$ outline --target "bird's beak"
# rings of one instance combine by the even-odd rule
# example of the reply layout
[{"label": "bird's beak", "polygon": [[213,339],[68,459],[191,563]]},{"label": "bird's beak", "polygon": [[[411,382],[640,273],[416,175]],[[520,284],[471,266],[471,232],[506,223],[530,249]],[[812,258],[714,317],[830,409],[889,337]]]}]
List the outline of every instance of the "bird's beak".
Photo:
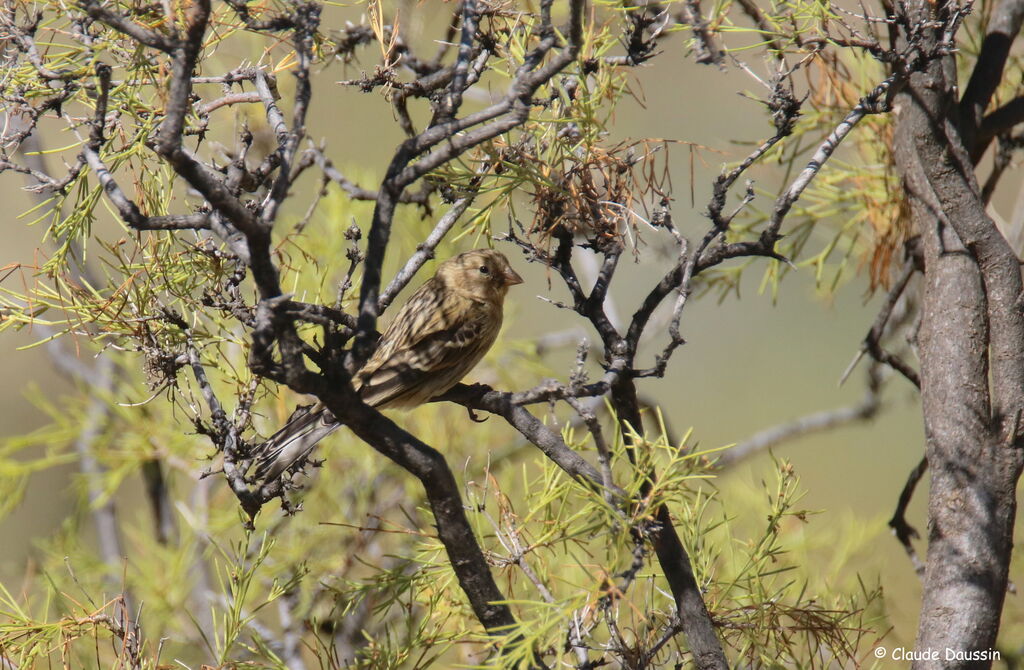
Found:
[{"label": "bird's beak", "polygon": [[505,279],[505,283],[509,286],[520,284],[524,281],[520,275],[519,275],[509,267],[504,273]]}]

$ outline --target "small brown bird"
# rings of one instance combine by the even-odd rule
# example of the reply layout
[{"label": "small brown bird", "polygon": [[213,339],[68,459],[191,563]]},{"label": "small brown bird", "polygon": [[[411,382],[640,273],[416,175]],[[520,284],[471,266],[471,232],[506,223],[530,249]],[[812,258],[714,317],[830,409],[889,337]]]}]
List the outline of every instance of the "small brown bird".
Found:
[{"label": "small brown bird", "polygon": [[[522,278],[513,270],[504,254],[488,249],[479,249],[460,254],[442,263],[435,274],[413,294],[381,337],[377,351],[353,377],[353,385],[366,403],[379,409],[391,408],[410,409],[448,391],[473,369],[494,343],[502,325],[504,299],[510,286],[522,283]],[[283,428],[258,447],[256,476],[265,481],[271,481],[312,450],[319,441],[342,425],[318,402],[308,410],[297,412]]]}]

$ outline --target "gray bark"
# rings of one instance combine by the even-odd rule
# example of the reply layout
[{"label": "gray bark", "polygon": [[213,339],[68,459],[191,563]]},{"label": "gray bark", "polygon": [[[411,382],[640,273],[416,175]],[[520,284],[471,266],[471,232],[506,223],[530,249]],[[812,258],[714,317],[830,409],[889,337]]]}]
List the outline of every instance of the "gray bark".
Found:
[{"label": "gray bark", "polygon": [[[929,541],[916,652],[932,654],[914,664],[915,668],[983,668],[992,665],[988,658],[972,658],[972,653],[990,651],[995,645],[1007,583],[1016,509],[1015,486],[1021,472],[1020,417],[1024,387],[1024,323],[1019,302],[1021,287],[1019,262],[985,210],[971,160],[958,125],[955,70],[951,56],[933,59],[923,71],[913,75],[897,99],[896,162],[906,184],[914,227],[921,236],[925,259],[925,279],[920,347],[922,400],[931,482],[928,507]],[[926,19],[933,6],[921,1],[915,7],[917,22]],[[939,35],[925,36],[924,51],[935,48]]]}]

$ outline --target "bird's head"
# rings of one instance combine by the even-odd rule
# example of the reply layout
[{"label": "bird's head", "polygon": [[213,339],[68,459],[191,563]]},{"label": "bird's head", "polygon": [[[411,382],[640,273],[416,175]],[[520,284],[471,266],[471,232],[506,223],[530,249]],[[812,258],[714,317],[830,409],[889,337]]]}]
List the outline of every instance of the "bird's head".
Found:
[{"label": "bird's head", "polygon": [[523,279],[514,271],[506,257],[500,252],[488,249],[478,249],[460,254],[442,263],[437,270],[437,276],[448,286],[481,300],[500,300],[504,298],[510,286],[522,283]]}]

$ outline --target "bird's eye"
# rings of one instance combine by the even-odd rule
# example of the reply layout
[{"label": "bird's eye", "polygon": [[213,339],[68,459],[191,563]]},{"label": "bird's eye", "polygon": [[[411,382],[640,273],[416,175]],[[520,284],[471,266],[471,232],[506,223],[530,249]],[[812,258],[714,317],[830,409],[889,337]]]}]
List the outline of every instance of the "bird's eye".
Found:
[{"label": "bird's eye", "polygon": [[489,268],[486,266],[480,266],[479,270],[481,274],[488,275],[490,272]]}]

